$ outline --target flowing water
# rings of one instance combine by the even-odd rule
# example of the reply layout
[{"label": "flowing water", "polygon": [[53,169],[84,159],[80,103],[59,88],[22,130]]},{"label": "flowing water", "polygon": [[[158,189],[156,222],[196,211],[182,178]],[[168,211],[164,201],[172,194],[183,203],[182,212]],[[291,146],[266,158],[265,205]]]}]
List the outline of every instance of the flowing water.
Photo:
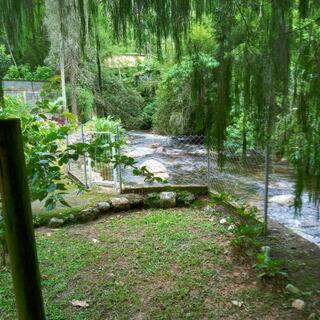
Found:
[{"label": "flowing water", "polygon": [[[210,157],[208,176],[208,156],[201,137],[181,137],[176,138],[137,131],[128,131],[128,144],[124,149],[124,153],[136,159],[138,166],[146,165],[149,169],[167,180],[170,185],[207,185],[209,180],[212,187],[219,191],[225,190],[235,195],[238,199],[249,203],[263,209],[264,185],[263,162],[259,161],[253,162],[246,170],[241,166],[225,167],[223,171],[218,169],[215,156]],[[310,241],[320,245],[320,218],[319,211],[315,205],[309,202],[309,198],[306,192],[302,194],[302,208],[298,214],[293,206],[294,194],[294,175],[285,164],[275,164],[270,175],[269,194],[269,216]],[[124,185],[131,186],[155,185],[145,182],[142,177],[132,175],[131,170],[127,169],[123,172]]]}]

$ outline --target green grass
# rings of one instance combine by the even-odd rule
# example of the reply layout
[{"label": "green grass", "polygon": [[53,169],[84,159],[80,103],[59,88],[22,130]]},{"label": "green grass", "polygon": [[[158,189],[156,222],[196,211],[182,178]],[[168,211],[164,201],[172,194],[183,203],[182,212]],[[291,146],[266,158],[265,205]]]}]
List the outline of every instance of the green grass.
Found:
[{"label": "green grass", "polygon": [[[215,221],[196,209],[180,209],[178,210],[154,210],[110,216],[89,224],[68,227],[54,231],[49,229],[40,229],[37,233],[37,242],[46,312],[49,320],[122,319],[301,319],[299,314],[293,314],[286,307],[288,303],[281,293],[253,282],[257,281],[250,266],[242,265],[232,260],[225,230]],[[12,289],[11,277],[9,271],[1,271],[0,276],[0,319],[8,320],[16,319]],[[69,302],[74,299],[87,301],[90,306],[85,309],[78,309],[71,306]],[[233,306],[232,300],[243,301],[243,307]],[[100,240],[96,244],[93,239]]]}]

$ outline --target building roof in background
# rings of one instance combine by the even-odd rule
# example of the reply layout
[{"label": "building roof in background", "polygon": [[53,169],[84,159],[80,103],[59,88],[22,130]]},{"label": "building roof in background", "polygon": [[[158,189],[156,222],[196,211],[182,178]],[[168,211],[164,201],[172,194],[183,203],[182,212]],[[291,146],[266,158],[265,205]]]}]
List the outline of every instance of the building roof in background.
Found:
[{"label": "building roof in background", "polygon": [[146,56],[142,54],[132,53],[127,53],[129,54],[115,55],[113,56],[105,59],[105,65],[106,67],[115,68],[124,68],[133,67],[137,66],[137,64],[142,62],[145,60]]}]

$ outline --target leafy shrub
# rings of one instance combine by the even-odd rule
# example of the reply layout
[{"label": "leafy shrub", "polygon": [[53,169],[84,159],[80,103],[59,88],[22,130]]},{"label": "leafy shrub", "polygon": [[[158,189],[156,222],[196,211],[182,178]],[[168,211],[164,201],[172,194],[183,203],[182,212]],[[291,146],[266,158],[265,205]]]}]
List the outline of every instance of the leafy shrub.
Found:
[{"label": "leafy shrub", "polygon": [[95,105],[98,115],[103,117],[112,116],[118,119],[121,119],[122,124],[126,127],[131,128],[137,127],[137,122],[141,121],[139,117],[143,109],[144,100],[139,93],[128,84],[127,84],[118,76],[113,75],[110,73],[103,74],[102,93],[97,92],[95,96]]},{"label": "leafy shrub", "polygon": [[42,80],[47,80],[54,75],[54,70],[49,66],[38,66],[36,70],[34,71],[33,72],[28,64],[23,64],[25,65],[14,66],[16,65],[11,65],[6,74],[4,78],[6,80],[27,80],[31,81]]},{"label": "leafy shrub", "polygon": [[213,205],[220,204],[231,201],[231,200],[230,196],[226,193],[222,192],[223,193],[210,193],[210,205]]},{"label": "leafy shrub", "polygon": [[285,277],[287,277],[287,273],[282,270],[282,261],[277,259],[272,258],[270,255],[270,247],[262,247],[261,254],[260,252],[257,256],[257,262],[255,266],[260,272],[258,276],[261,278],[266,277],[270,278],[278,276]]},{"label": "leafy shrub", "polygon": [[22,132],[25,143],[25,151],[27,170],[31,192],[32,200],[36,200],[45,201],[45,206],[49,209],[53,209],[58,202],[66,206],[67,204],[64,199],[66,188],[64,181],[65,173],[63,167],[70,159],[77,160],[80,155],[88,154],[93,159],[100,162],[115,165],[121,164],[126,167],[130,167],[135,175],[141,175],[145,177],[146,181],[158,181],[160,180],[145,168],[138,168],[135,164],[135,159],[123,155],[120,157],[105,157],[106,153],[112,155],[111,149],[116,145],[110,141],[105,141],[97,138],[90,141],[90,143],[78,143],[70,145],[66,148],[64,141],[68,133],[74,129],[74,125],[69,123],[65,124],[58,122],[57,118],[62,107],[52,102],[47,101],[46,109],[44,102],[40,102],[41,108],[37,107],[31,108],[15,99],[9,99],[5,98],[6,102],[0,109],[0,119],[5,119],[15,117],[20,118],[21,122]]},{"label": "leafy shrub", "polygon": [[157,109],[157,103],[155,102],[153,102],[149,104],[143,109],[141,116],[141,121],[140,128],[146,130],[151,129],[153,125],[153,117]]},{"label": "leafy shrub", "polygon": [[[81,123],[84,123],[88,121],[92,118],[93,108],[94,102],[94,98],[93,94],[89,89],[81,87],[82,86],[77,86],[77,101],[78,113],[78,117]],[[69,102],[71,99],[71,88],[69,84],[66,91],[68,100]]]},{"label": "leafy shrub", "polygon": [[48,66],[38,66],[36,70],[34,71],[33,75],[33,79],[36,80],[47,80],[53,76],[54,75],[54,71],[52,67]]},{"label": "leafy shrub", "polygon": [[10,68],[11,62],[10,56],[7,53],[6,55],[5,47],[2,45],[0,45],[0,79],[2,79],[5,75],[8,69]]},{"label": "leafy shrub", "polygon": [[119,120],[114,119],[112,116],[106,116],[108,117],[98,118],[94,118],[91,124],[94,130],[100,132],[111,132],[115,134],[116,134],[117,130],[117,128],[122,128],[121,123],[121,121]]},{"label": "leafy shrub", "polygon": [[111,116],[107,116],[109,117],[101,118],[93,118],[92,121],[89,121],[86,126],[92,130],[98,132],[107,132],[111,133],[115,136],[117,134],[117,130],[119,130],[120,140],[120,146],[124,144],[126,139],[125,130],[122,126],[121,121],[115,119]]},{"label": "leafy shrub", "polygon": [[155,208],[160,207],[160,194],[158,193],[150,193],[149,195],[148,193],[145,199],[145,203],[148,207]]},{"label": "leafy shrub", "polygon": [[234,227],[232,228],[233,238],[230,243],[238,250],[250,256],[254,255],[257,249],[261,248],[261,243],[260,241],[264,231],[264,226],[261,222],[257,220],[256,215],[256,210],[249,208],[242,207],[236,209],[237,213],[230,217],[230,221]]},{"label": "leafy shrub", "polygon": [[249,255],[252,255],[254,252],[254,250],[258,249],[261,245],[259,238],[261,235],[261,228],[262,227],[257,224],[253,225],[246,223],[248,224],[237,224],[233,229],[234,238],[231,240],[231,244],[236,248],[242,252],[244,252]]},{"label": "leafy shrub", "polygon": [[192,193],[188,191],[178,191],[177,194],[177,204],[182,206],[187,205],[191,205],[195,200],[195,195]]}]

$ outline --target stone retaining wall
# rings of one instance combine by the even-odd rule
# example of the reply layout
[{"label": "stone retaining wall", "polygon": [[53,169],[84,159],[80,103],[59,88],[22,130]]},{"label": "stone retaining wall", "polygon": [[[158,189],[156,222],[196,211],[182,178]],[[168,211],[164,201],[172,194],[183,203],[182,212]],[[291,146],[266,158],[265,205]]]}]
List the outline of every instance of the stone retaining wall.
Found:
[{"label": "stone retaining wall", "polygon": [[66,216],[57,215],[40,224],[36,220],[36,215],[34,218],[35,227],[43,226],[47,226],[51,228],[58,228],[70,224],[83,223],[95,220],[104,215],[124,211],[146,208],[163,208],[184,207],[189,206],[196,200],[196,196],[192,193],[188,191],[180,191],[176,192],[172,191],[165,191],[167,192],[151,193],[145,195],[137,194],[128,194],[114,197],[107,201],[99,202],[95,205],[77,212],[73,212]]}]

